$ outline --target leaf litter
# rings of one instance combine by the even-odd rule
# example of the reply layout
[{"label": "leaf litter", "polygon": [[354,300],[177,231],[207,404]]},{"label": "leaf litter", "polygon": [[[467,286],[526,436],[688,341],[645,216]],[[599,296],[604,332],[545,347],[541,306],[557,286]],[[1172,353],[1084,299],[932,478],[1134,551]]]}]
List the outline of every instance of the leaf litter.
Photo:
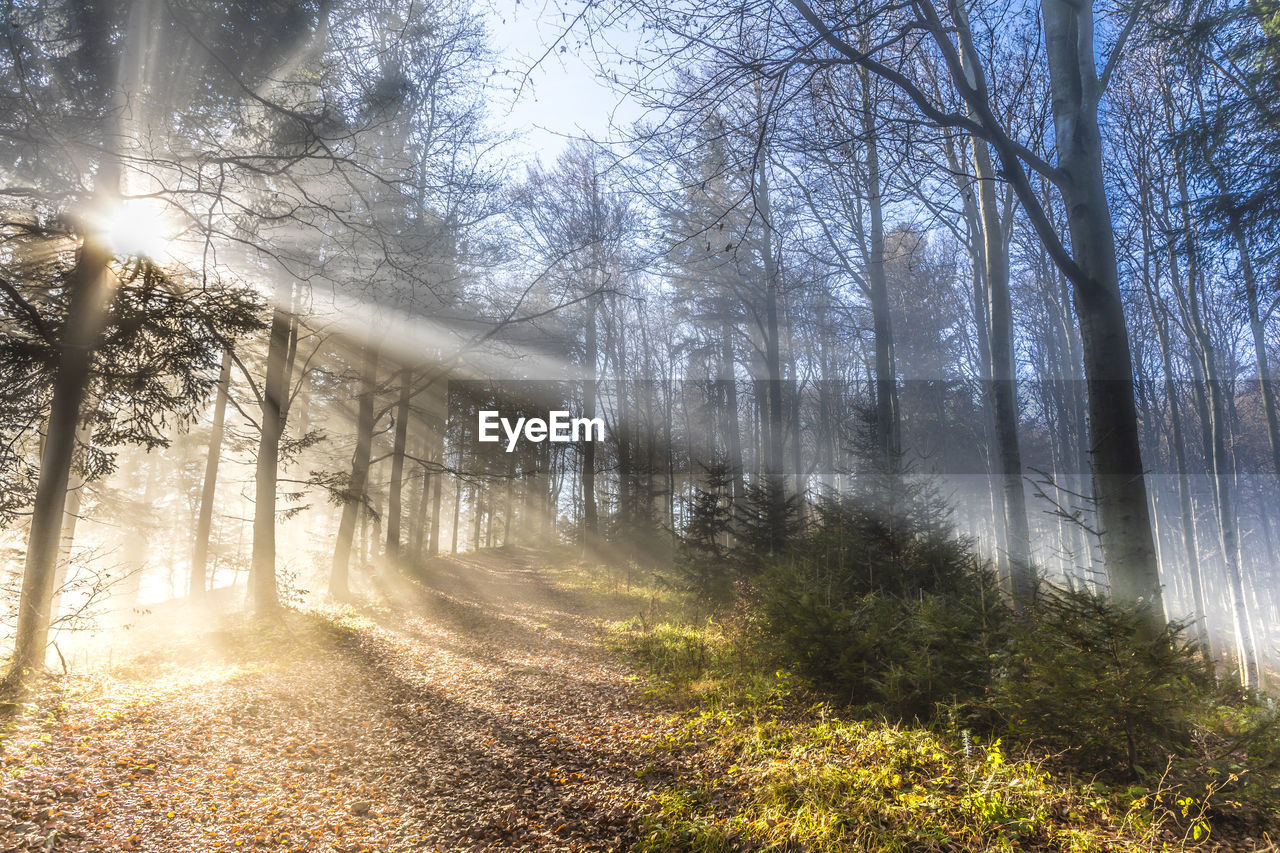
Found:
[{"label": "leaf litter", "polygon": [[105,674],[48,679],[10,723],[0,763],[0,849],[18,851],[333,851],[482,850],[600,851],[626,848],[636,839],[637,811],[659,777],[649,745],[670,724],[642,710],[625,667],[600,649],[598,623],[582,612],[584,604],[553,585],[529,551],[436,561],[420,582],[396,581],[384,604],[285,613],[279,621],[224,614],[209,626],[147,646],[140,657]]}]

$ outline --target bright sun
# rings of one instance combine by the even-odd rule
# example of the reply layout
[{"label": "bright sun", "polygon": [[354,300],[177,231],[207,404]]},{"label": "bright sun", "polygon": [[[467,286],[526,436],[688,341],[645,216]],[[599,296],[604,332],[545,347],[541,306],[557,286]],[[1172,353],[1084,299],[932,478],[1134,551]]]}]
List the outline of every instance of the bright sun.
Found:
[{"label": "bright sun", "polygon": [[165,253],[171,238],[172,228],[165,218],[162,204],[153,199],[134,199],[123,202],[104,219],[104,232],[109,245],[119,254],[140,255],[155,259]]}]

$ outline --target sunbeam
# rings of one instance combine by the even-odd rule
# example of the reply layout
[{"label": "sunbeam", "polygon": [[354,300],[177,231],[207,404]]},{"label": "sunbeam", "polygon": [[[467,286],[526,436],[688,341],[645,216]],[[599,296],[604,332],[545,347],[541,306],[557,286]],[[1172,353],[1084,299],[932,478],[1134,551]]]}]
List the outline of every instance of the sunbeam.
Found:
[{"label": "sunbeam", "polygon": [[806,850],[815,853],[1280,851],[1280,710],[1280,408],[1271,373],[1280,352],[1280,64],[1275,0],[993,3],[874,0],[600,0],[532,5],[511,0],[28,0],[0,5],[0,641],[0,850],[39,852]]}]

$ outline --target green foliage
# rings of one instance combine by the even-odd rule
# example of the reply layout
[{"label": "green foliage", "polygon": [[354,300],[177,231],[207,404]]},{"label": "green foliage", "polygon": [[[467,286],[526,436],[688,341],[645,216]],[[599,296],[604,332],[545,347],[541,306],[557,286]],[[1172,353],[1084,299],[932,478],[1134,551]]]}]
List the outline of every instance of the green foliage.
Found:
[{"label": "green foliage", "polygon": [[1182,625],[1153,623],[1148,611],[1118,606],[1092,593],[1046,587],[1033,607],[1016,616],[1004,603],[991,568],[977,559],[922,498],[899,502],[900,514],[891,517],[852,500],[824,501],[805,536],[794,543],[786,559],[773,562],[756,580],[747,608],[754,617],[737,621],[755,626],[754,648],[767,650],[769,672],[780,666],[803,678],[808,686],[865,716],[953,725],[1059,755],[1059,765],[1116,779],[1148,781],[1161,777],[1180,790],[1212,791],[1247,812],[1280,767],[1280,750],[1272,746],[1275,717],[1253,702],[1219,695],[1197,649],[1183,638]]},{"label": "green foliage", "polygon": [[735,530],[737,539],[734,551],[735,561],[744,574],[753,575],[772,559],[776,559],[787,551],[800,531],[799,496],[789,491],[785,479],[780,476],[767,474],[745,485],[743,498],[736,506],[737,514]]},{"label": "green foliage", "polygon": [[[1091,595],[1053,592],[1020,618],[995,604],[985,631],[991,649],[978,649],[955,596],[927,593],[914,602],[853,584],[864,611],[841,622],[827,605],[812,608],[830,621],[812,626],[804,641],[817,644],[826,630],[841,637],[851,675],[816,651],[809,660],[791,660],[802,681],[776,666],[794,652],[801,632],[778,635],[788,621],[760,615],[778,605],[764,596],[722,622],[638,618],[613,625],[609,641],[650,676],[649,696],[685,709],[681,724],[656,746],[683,756],[696,751],[691,771],[649,797],[642,815],[643,850],[1123,850],[1184,849],[1244,826],[1251,835],[1280,821],[1274,794],[1280,763],[1275,714],[1261,704],[1215,693],[1175,624],[1152,630],[1147,615],[1115,608]],[[871,696],[851,697],[833,690],[833,679],[861,680]],[[884,717],[933,717],[927,729],[884,722]],[[1128,740],[1131,731],[1140,761],[1129,773]],[[811,687],[842,701],[814,705]],[[763,580],[786,582],[784,567],[775,567]],[[864,628],[857,644],[850,641],[853,620]],[[959,683],[951,697],[942,697],[949,679]],[[968,681],[956,676],[971,665]]]},{"label": "green foliage", "polygon": [[1193,749],[1171,765],[1170,770],[1186,792],[1207,792],[1210,796],[1200,797],[1190,809],[1187,803],[1174,800],[1175,809],[1183,818],[1194,820],[1232,821],[1252,826],[1280,823],[1280,803],[1275,794],[1280,785],[1280,713],[1273,700],[1244,701],[1238,696],[1217,696],[1197,713],[1192,722]]},{"label": "green foliage", "polygon": [[1092,592],[1049,589],[1015,625],[1000,656],[1000,677],[993,681],[988,706],[998,715],[1000,727],[1016,737],[1062,751],[1077,765],[1093,772],[1123,767],[1130,775],[1162,771],[1170,753],[1184,753],[1192,746],[1192,716],[1206,705],[1212,681],[1192,646],[1182,639],[1180,626],[1169,623],[1153,630],[1149,611],[1117,605]]},{"label": "green foliage", "polygon": [[1170,139],[1187,171],[1202,238],[1218,238],[1228,245],[1237,232],[1255,237],[1259,245],[1271,245],[1280,216],[1280,44],[1280,5],[1273,0],[1247,0],[1243,2],[1213,1],[1186,7],[1185,13],[1161,19],[1150,35],[1174,48],[1169,53],[1181,67],[1176,70],[1190,90],[1212,95],[1187,99],[1174,114],[1179,120]]},{"label": "green foliage", "polygon": [[725,543],[732,521],[727,497],[730,483],[727,467],[721,460],[704,466],[704,481],[696,489],[673,567],[680,586],[704,600],[721,603],[730,597],[734,577],[733,569]]},{"label": "green foliage", "polygon": [[793,557],[772,567],[760,581],[766,633],[771,636],[782,659],[819,688],[847,702],[904,719],[929,720],[938,705],[977,698],[991,679],[991,653],[1000,644],[1008,617],[991,573],[941,527],[913,514],[887,518],[856,501],[825,501],[807,538],[795,547]]},{"label": "green foliage", "polygon": [[[169,446],[176,426],[188,425],[199,417],[217,380],[222,351],[261,328],[262,299],[246,284],[222,282],[217,285],[161,268],[142,257],[113,264],[114,288],[105,328],[92,359],[82,423],[91,430],[91,440],[79,445],[77,469],[87,480],[98,480],[114,470],[118,448],[130,445],[151,449]],[[8,258],[0,260],[0,280],[18,282],[0,302],[7,312],[5,333],[0,336],[0,526],[11,522],[29,508],[37,478],[40,430],[33,428],[47,417],[61,353],[60,330],[69,309],[70,281],[75,269],[74,237],[55,224],[33,221],[0,225],[0,236],[15,248]]]}]

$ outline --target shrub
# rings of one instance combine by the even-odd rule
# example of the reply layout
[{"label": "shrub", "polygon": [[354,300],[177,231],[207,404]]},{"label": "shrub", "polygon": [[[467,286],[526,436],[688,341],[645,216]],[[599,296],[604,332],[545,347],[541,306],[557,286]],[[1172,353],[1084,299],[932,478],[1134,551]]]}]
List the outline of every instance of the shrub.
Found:
[{"label": "shrub", "polygon": [[1125,767],[1130,775],[1163,770],[1170,754],[1186,753],[1192,745],[1193,718],[1207,707],[1213,683],[1194,646],[1183,639],[1181,626],[1172,622],[1153,632],[1147,612],[1111,603],[1093,592],[1049,588],[1016,624],[1000,657],[1000,677],[993,682],[989,704],[1001,727],[1017,737],[1063,751],[1081,768],[1094,771]]},{"label": "shrub", "polygon": [[[1019,615],[1007,608],[992,569],[948,525],[946,514],[922,483],[888,472],[870,501],[844,497],[824,500],[783,556],[765,560],[760,573],[748,573],[720,550],[708,549],[721,590],[736,575],[737,608],[729,612],[728,660],[750,653],[755,669],[788,672],[861,714],[948,725],[1055,752],[1074,769],[1137,780],[1145,786],[1229,802],[1264,802],[1257,794],[1280,770],[1280,748],[1275,747],[1276,714],[1251,697],[1222,693],[1179,623],[1152,626],[1149,612],[1117,605],[1094,593],[1043,586],[1036,602]],[[683,658],[689,675],[701,673],[699,648],[656,636],[663,646],[659,670]],[[738,678],[742,666],[728,666]]]},{"label": "shrub", "polygon": [[745,576],[753,576],[770,562],[784,554],[794,542],[802,527],[799,496],[789,491],[785,478],[777,475],[764,474],[745,484],[743,498],[736,504],[736,542],[732,555],[739,571]]},{"label": "shrub", "polygon": [[689,514],[677,552],[674,568],[678,585],[703,601],[718,604],[728,600],[732,592],[734,573],[730,558],[724,543],[731,528],[731,515],[727,496],[730,482],[726,466],[720,461],[704,467],[704,483],[696,488]]},{"label": "shrub", "polygon": [[1007,617],[991,572],[942,526],[905,514],[890,519],[854,501],[825,501],[809,535],[797,545],[792,558],[771,568],[759,581],[766,630],[784,661],[817,687],[855,705],[903,719],[929,720],[939,705],[978,698],[990,681],[992,652],[999,646]]}]

